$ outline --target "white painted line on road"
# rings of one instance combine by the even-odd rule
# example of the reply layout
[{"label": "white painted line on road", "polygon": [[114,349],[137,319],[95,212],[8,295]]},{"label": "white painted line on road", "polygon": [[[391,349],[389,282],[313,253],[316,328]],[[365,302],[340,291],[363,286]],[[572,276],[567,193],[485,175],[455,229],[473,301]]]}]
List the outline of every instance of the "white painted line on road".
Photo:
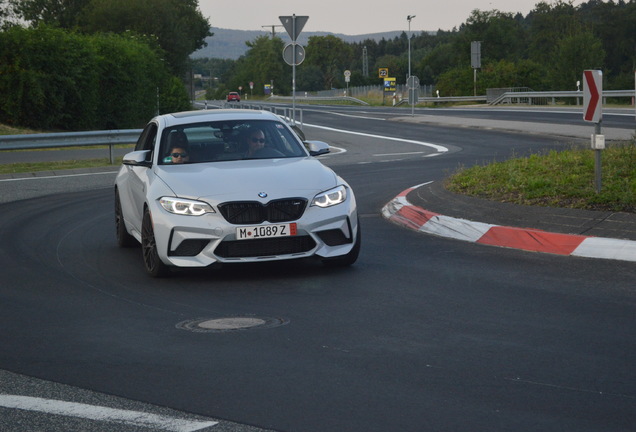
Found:
[{"label": "white painted line on road", "polygon": [[91,173],[71,174],[63,175],[49,176],[33,177],[29,177],[9,179],[0,179],[0,182],[10,182],[14,181],[33,180],[51,179],[66,178],[86,176],[101,175],[110,174],[108,175],[117,174],[117,171],[110,172],[99,172]]},{"label": "white painted line on road", "polygon": [[339,116],[357,118],[362,119],[366,119],[377,120],[386,121],[386,119],[384,118],[372,117],[356,115],[346,114],[328,111],[326,112],[329,114],[335,115]]},{"label": "white painted line on road", "polygon": [[421,154],[425,152],[405,152],[403,153],[398,153],[380,154],[373,154],[372,156],[378,157],[389,156],[397,156],[408,155]]},{"label": "white painted line on road", "polygon": [[336,132],[368,137],[382,139],[392,141],[397,141],[409,143],[423,146],[432,148],[441,153],[448,152],[448,148],[439,145],[413,140],[391,137],[377,135],[351,131],[332,128],[330,127],[309,124],[305,123],[304,126],[307,127],[312,127],[325,130]]},{"label": "white painted line on road", "polygon": [[219,422],[209,421],[193,421],[136,411],[116,409],[111,408],[64,401],[23,396],[0,394],[0,407],[11,408],[74,417],[106,422],[116,423],[133,426],[158,428],[164,430],[174,432],[192,432],[216,425]]}]

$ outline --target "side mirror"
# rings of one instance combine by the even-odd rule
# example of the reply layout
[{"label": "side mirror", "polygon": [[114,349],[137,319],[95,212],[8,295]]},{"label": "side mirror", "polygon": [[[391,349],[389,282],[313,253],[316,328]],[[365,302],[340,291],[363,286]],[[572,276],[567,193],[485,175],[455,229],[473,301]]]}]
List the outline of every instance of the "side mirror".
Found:
[{"label": "side mirror", "polygon": [[150,156],[151,152],[150,150],[142,150],[140,151],[134,151],[127,154],[123,157],[123,164],[133,166],[138,166],[149,167],[153,164],[148,160]]},{"label": "side mirror", "polygon": [[304,133],[300,127],[296,124],[292,124],[294,125],[290,125],[290,127],[296,134],[300,139],[300,140],[304,142],[306,139],[306,137]]},{"label": "side mirror", "polygon": [[327,143],[320,141],[304,141],[304,143],[309,152],[311,156],[317,156],[329,153],[330,151],[330,147]]}]

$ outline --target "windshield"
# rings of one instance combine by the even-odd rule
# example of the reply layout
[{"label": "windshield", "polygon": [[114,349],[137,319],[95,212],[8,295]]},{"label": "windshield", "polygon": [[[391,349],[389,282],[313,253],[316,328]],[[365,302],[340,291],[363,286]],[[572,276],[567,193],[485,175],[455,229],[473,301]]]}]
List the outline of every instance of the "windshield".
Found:
[{"label": "windshield", "polygon": [[166,128],[163,132],[161,137],[160,164],[195,163],[249,159],[261,159],[303,157],[308,155],[296,136],[282,122],[258,120],[233,120],[227,121],[196,123]]}]

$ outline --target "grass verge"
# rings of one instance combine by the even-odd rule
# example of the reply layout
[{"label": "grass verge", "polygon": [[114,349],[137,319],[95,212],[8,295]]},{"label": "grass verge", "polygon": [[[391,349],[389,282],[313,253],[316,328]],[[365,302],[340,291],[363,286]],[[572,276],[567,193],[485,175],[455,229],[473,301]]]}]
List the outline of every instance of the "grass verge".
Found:
[{"label": "grass verge", "polygon": [[109,158],[104,158],[81,160],[58,161],[52,162],[15,163],[9,164],[0,164],[0,174],[12,174],[33,172],[67,170],[71,169],[92,168],[111,166],[114,169],[118,167],[121,163],[121,157],[116,159],[114,164],[110,164]]},{"label": "grass verge", "polygon": [[534,154],[525,158],[520,158],[460,170],[447,179],[445,185],[447,189],[453,192],[503,202],[528,205],[628,212],[636,213],[636,138],[629,142],[612,144],[602,151],[602,185],[600,193],[596,193],[595,172],[595,151],[588,149],[572,149],[564,151],[551,151],[541,154]]}]

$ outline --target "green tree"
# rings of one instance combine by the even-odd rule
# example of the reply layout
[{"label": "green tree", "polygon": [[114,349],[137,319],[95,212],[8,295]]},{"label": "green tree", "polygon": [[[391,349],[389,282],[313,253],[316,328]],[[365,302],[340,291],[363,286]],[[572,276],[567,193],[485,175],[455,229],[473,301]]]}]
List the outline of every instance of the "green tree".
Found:
[{"label": "green tree", "polygon": [[140,127],[157,112],[157,97],[162,112],[182,110],[190,105],[182,84],[172,76],[157,53],[142,41],[129,37],[110,34],[86,35],[68,32],[62,29],[42,26],[28,30],[17,26],[0,33],[0,122],[41,129],[84,130]]},{"label": "green tree", "polygon": [[591,1],[581,4],[578,11],[583,23],[589,27],[602,43],[605,52],[604,71],[606,76],[610,81],[608,88],[621,89],[633,87],[633,73],[636,68],[636,1],[621,1],[615,2],[606,2]]},{"label": "green tree", "polygon": [[470,42],[475,41],[481,41],[482,53],[482,61],[492,60],[496,61],[504,59],[514,61],[524,57],[526,43],[524,30],[519,20],[510,13],[501,12],[497,10],[485,11],[474,10],[469,17],[455,40],[454,49],[460,52],[460,61],[470,64]]},{"label": "green tree", "polygon": [[0,34],[0,117],[7,123],[45,129],[88,129],[96,123],[98,99],[98,77],[95,69],[96,61],[96,54],[80,35],[67,33],[62,30],[44,27],[31,30],[27,30],[20,27],[14,27]]},{"label": "green tree", "polygon": [[553,89],[559,89],[576,90],[576,82],[581,80],[582,74],[585,69],[602,69],[605,54],[600,40],[588,31],[581,31],[565,37],[558,41],[555,48],[553,61],[549,72]]},{"label": "green tree", "polygon": [[183,76],[188,67],[188,55],[205,45],[205,38],[212,35],[209,22],[198,10],[198,0],[13,0],[17,10],[21,17],[35,26],[42,24],[69,29],[79,29],[87,33],[113,32],[121,34],[131,32],[146,36],[150,40],[155,40],[161,49],[172,72],[178,76]]},{"label": "green tree", "polygon": [[246,43],[249,48],[246,54],[237,60],[233,68],[224,76],[224,80],[227,84],[229,89],[233,91],[238,91],[239,86],[247,89],[250,82],[254,82],[255,89],[263,89],[265,84],[269,84],[273,79],[275,82],[275,89],[276,93],[287,93],[291,87],[291,68],[285,64],[282,55],[284,43],[280,38],[276,37],[272,39],[266,36],[259,36],[253,41]]},{"label": "green tree", "polygon": [[297,91],[319,91],[324,89],[324,79],[322,70],[318,65],[305,65],[297,70]]},{"label": "green tree", "polygon": [[79,18],[79,26],[82,30],[90,33],[103,32],[123,33],[129,30],[140,35],[147,35],[156,38],[158,44],[165,53],[166,60],[172,70],[177,76],[181,76],[187,71],[189,54],[206,45],[205,38],[212,35],[209,22],[202,15],[198,8],[198,0],[90,0],[89,4],[83,10]]},{"label": "green tree", "polygon": [[536,4],[535,8],[530,12],[526,18],[526,25],[528,29],[528,42],[529,58],[539,63],[548,64],[553,60],[557,42],[562,39],[565,35],[570,34],[573,26],[580,27],[580,22],[576,14],[576,10],[571,3],[567,3],[561,0],[558,0],[553,3],[549,4],[543,1]]},{"label": "green tree", "polygon": [[344,78],[343,73],[350,68],[352,61],[353,51],[352,47],[344,42],[343,40],[332,35],[326,36],[310,36],[306,50],[306,61],[307,65],[316,66],[321,69],[323,77],[323,89],[330,89],[336,86],[342,87],[344,83]]},{"label": "green tree", "polygon": [[13,0],[17,11],[23,19],[35,25],[44,24],[52,26],[70,29],[75,27],[78,23],[77,19],[81,14],[85,7],[89,4],[91,0]]},{"label": "green tree", "polygon": [[[381,68],[388,68],[390,77],[395,77],[398,84],[402,84],[406,82],[406,76],[408,73],[408,59],[404,57],[400,57],[393,55],[385,55],[377,59],[375,69],[376,71]],[[378,82],[383,83],[382,78]]]},{"label": "green tree", "polygon": [[[430,53],[419,62],[415,64],[415,75],[419,76],[422,84],[433,84],[441,74],[453,67],[456,67],[460,62],[459,57],[453,48],[453,44],[450,42],[444,42],[433,48]],[[428,76],[428,82],[421,79]]]},{"label": "green tree", "polygon": [[[542,66],[529,60],[523,60],[516,62],[505,60],[486,62],[477,74],[477,94],[485,94],[488,88],[529,87],[539,91],[546,86],[546,81]],[[474,91],[474,78],[473,69],[467,66],[458,66],[441,74],[437,82],[437,88],[443,96],[461,96],[472,95]]]},{"label": "green tree", "polygon": [[132,127],[139,127],[158,112],[163,113],[181,111],[190,107],[189,99],[182,82],[171,75],[156,52],[141,40],[132,35],[98,34],[90,37],[98,56],[97,71],[99,78],[99,128],[110,129]]}]

